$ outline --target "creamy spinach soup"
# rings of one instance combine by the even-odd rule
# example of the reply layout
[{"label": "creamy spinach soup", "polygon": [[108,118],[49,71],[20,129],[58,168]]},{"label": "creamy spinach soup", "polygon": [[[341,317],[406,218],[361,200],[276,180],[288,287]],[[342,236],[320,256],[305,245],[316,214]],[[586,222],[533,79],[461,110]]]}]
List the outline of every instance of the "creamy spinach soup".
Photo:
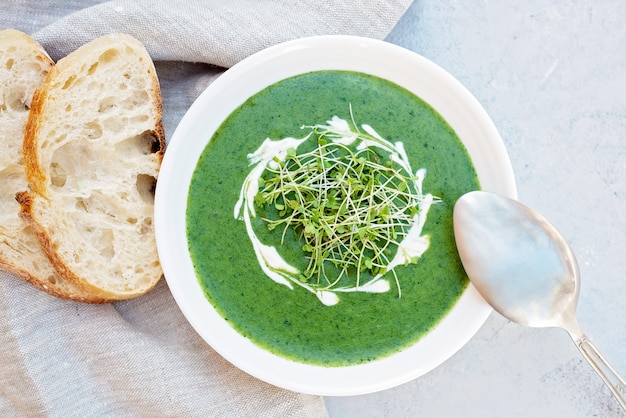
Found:
[{"label": "creamy spinach soup", "polygon": [[318,71],[287,78],[255,94],[232,113],[217,130],[200,157],[190,185],[187,208],[187,236],[196,274],[210,303],[239,333],[275,354],[301,362],[329,366],[355,365],[392,354],[418,341],[446,315],[468,283],[455,249],[452,222],[453,205],[460,195],[480,187],[468,153],[450,126],[427,104],[408,91],[388,81],[360,73],[341,71]]}]

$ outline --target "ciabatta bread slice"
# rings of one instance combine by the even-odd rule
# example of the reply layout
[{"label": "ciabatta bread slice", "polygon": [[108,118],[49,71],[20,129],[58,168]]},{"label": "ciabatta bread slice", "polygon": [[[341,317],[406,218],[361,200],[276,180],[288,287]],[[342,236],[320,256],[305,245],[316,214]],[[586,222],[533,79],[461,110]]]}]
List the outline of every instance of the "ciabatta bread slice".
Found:
[{"label": "ciabatta bread slice", "polygon": [[154,189],[165,147],[160,89],[153,62],[141,43],[129,35],[113,34],[104,36],[86,44],[59,61],[49,73],[45,82],[35,93],[26,129],[24,148],[27,175],[31,191],[19,195],[23,216],[37,235],[42,246],[56,269],[63,278],[88,289],[93,294],[103,298],[120,300],[139,296],[153,287],[162,275],[157,253],[153,224]]},{"label": "ciabatta bread slice", "polygon": [[93,298],[89,292],[76,285],[61,278],[57,273],[41,248],[35,235],[19,216],[20,206],[14,197],[17,192],[25,190],[28,186],[25,170],[22,148],[25,128],[34,91],[41,84],[54,64],[43,48],[33,39],[24,33],[13,29],[0,30],[0,269],[9,271],[39,288],[57,297],[85,302],[95,302],[102,298]]}]

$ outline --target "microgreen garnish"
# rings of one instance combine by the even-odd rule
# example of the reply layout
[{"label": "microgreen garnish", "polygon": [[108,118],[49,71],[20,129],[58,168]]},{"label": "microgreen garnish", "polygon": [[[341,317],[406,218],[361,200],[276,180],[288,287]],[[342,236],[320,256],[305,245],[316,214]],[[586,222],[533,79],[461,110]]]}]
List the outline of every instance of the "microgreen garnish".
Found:
[{"label": "microgreen garnish", "polygon": [[[423,195],[421,188],[425,170],[413,172],[401,142],[393,144],[383,138],[368,125],[361,125],[361,131],[352,118],[351,124],[335,116],[325,125],[303,126],[311,132],[302,139],[287,138],[280,141],[266,140],[256,152],[248,156],[250,161],[257,164],[244,183],[238,203],[235,208],[235,217],[241,217],[241,211],[262,268],[275,281],[289,286],[293,283],[313,291],[327,306],[338,302],[335,292],[383,292],[389,289],[388,282],[381,278],[391,271],[400,297],[402,292],[394,268],[399,265],[415,263],[428,247],[428,237],[420,235],[429,208],[433,201],[432,195]],[[276,264],[272,261],[278,253],[275,248],[261,244],[249,222],[250,217],[255,217],[257,209],[266,214],[262,219],[270,230],[279,232],[282,244],[288,234],[296,234],[307,262],[305,270],[301,272],[281,259]],[[307,141],[316,141],[310,151],[298,153],[298,146]]]}]

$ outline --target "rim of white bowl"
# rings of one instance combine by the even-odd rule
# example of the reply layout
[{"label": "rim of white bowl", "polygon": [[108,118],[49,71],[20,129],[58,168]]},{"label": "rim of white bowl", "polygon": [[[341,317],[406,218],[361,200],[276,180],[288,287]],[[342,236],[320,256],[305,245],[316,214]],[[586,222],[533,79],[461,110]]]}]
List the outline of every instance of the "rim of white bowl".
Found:
[{"label": "rim of white bowl", "polygon": [[333,69],[363,72],[389,80],[409,90],[433,107],[451,126],[464,144],[475,166],[482,189],[515,198],[517,194],[512,167],[505,147],[495,126],[481,105],[459,81],[433,62],[411,51],[384,41],[346,35],[329,35],[303,38],[276,45],[256,53],[227,70],[202,93],[185,114],[172,137],[165,154],[157,184],[155,200],[155,226],[158,251],[168,286],[181,311],[199,335],[218,353],[237,367],[253,376],[276,386],[303,393],[330,396],[358,395],[384,390],[407,382],[427,373],[452,356],[471,339],[484,323],[492,310],[470,283],[454,306],[435,328],[416,343],[394,355],[364,364],[342,367],[326,367],[300,363],[270,353],[239,334],[217,313],[205,297],[195,274],[187,246],[185,215],[188,189],[198,158],[215,131],[229,114],[253,94],[274,83],[290,76],[312,71]]}]

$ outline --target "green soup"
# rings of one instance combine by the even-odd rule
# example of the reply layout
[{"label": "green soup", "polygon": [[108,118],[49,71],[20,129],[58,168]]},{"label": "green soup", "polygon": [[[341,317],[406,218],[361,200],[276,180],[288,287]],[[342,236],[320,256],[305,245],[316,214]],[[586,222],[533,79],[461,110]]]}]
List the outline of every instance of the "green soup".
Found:
[{"label": "green soup", "polygon": [[[280,356],[306,363],[327,366],[342,366],[362,363],[393,354],[415,343],[438,323],[454,305],[469,283],[457,255],[453,234],[452,215],[454,203],[463,193],[480,188],[477,176],[466,150],[453,130],[430,106],[408,91],[388,81],[360,73],[341,71],[319,71],[288,78],[264,89],[247,100],[226,119],[211,139],[200,157],[190,185],[187,208],[187,233],[190,251],[196,273],[208,299],[220,314],[240,333],[262,347]],[[344,293],[337,305],[325,306],[311,293],[296,286],[293,290],[271,280],[261,269],[243,222],[235,218],[234,209],[243,181],[251,170],[247,155],[255,151],[265,139],[300,138],[304,135],[301,127],[324,123],[334,116],[370,125],[384,138],[392,142],[401,141],[414,168],[425,168],[427,173],[423,183],[423,191],[442,199],[431,207],[423,230],[430,238],[430,246],[417,263],[395,268],[401,288],[401,297],[393,286],[386,293]]]}]

